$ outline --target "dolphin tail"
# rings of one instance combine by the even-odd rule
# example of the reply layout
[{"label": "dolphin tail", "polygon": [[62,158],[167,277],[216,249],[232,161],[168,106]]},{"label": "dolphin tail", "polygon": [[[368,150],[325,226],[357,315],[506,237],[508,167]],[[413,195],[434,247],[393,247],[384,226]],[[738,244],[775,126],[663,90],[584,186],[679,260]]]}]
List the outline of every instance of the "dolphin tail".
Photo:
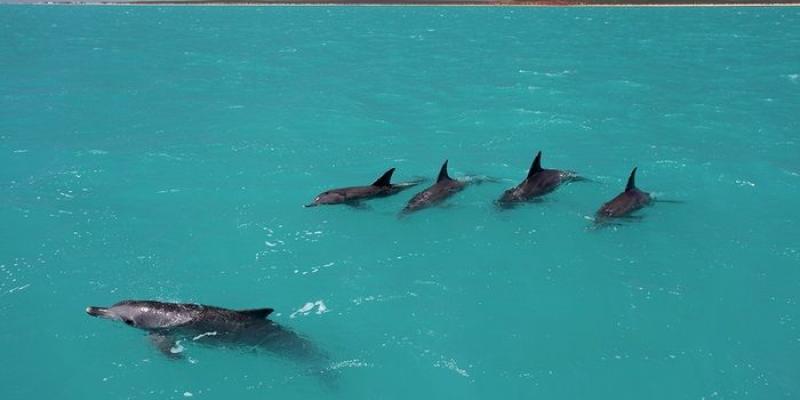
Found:
[{"label": "dolphin tail", "polygon": [[570,177],[570,181],[573,182],[584,182],[597,183],[599,182],[593,179],[578,175],[575,175]]},{"label": "dolphin tail", "polygon": [[373,181],[372,186],[383,187],[391,186],[391,178],[395,169],[396,168],[392,168],[388,170],[387,170],[383,175],[374,182]]},{"label": "dolphin tail", "polygon": [[448,160],[445,160],[440,170],[439,174],[437,178],[437,183],[440,182],[444,180],[452,180],[448,174]]},{"label": "dolphin tail", "polygon": [[256,309],[238,310],[237,313],[250,317],[254,319],[264,319],[268,317],[274,310],[271,308],[264,308],[260,309]]},{"label": "dolphin tail", "polygon": [[473,174],[475,175],[468,175],[463,178],[463,182],[473,184],[479,185],[485,183],[502,183],[503,179],[498,178],[484,175]]},{"label": "dolphin tail", "polygon": [[637,172],[638,167],[635,167],[632,171],[627,182],[627,184],[625,190],[626,192],[629,191],[636,189],[635,180],[636,170]]},{"label": "dolphin tail", "polygon": [[653,201],[657,203],[661,203],[678,204],[685,204],[686,202],[687,201],[680,200],[676,200],[664,199],[654,198]]},{"label": "dolphin tail", "polygon": [[529,170],[527,177],[530,177],[535,174],[543,170],[541,166],[541,159],[542,153],[543,152],[539,151],[536,156]]},{"label": "dolphin tail", "polygon": [[423,178],[413,178],[415,179],[409,181],[397,183],[392,185],[393,188],[402,190],[405,189],[418,185],[426,180]]},{"label": "dolphin tail", "polygon": [[564,170],[566,171],[562,171],[562,180],[566,182],[584,182],[599,183],[596,180],[579,175],[577,172],[572,171],[568,171]]}]

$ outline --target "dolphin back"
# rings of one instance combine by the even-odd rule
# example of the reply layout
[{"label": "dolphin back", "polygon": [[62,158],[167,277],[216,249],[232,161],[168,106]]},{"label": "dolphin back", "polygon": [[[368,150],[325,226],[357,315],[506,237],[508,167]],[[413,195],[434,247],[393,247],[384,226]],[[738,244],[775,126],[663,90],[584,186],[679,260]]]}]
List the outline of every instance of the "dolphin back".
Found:
[{"label": "dolphin back", "polygon": [[257,309],[237,310],[238,313],[254,319],[265,319],[275,310],[271,308],[260,308],[262,309]]}]

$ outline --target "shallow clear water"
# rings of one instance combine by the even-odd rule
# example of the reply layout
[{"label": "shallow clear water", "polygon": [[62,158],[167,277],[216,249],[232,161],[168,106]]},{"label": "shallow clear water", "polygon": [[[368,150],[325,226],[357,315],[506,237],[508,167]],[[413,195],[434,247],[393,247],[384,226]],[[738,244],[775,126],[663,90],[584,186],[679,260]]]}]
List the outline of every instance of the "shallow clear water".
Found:
[{"label": "shallow clear water", "polygon": [[[0,6],[0,327],[0,398],[162,399],[173,398],[325,398],[772,399],[800,397],[800,210],[800,10],[793,8],[702,9],[330,8],[23,7]],[[328,353],[336,382],[325,382],[291,359],[184,343],[185,361],[169,361],[151,347],[141,331],[86,316],[84,308],[130,298],[204,303],[234,308],[275,307],[274,320],[308,337]],[[447,157],[454,177],[477,174],[503,179],[468,188],[442,206],[401,219],[396,215],[415,190],[367,203],[370,208],[300,207],[326,188],[370,183],[392,165],[398,181],[433,176]],[[498,213],[491,201],[523,178],[537,150],[544,150],[544,166],[574,170],[595,181],[564,186],[541,203]],[[641,220],[601,230],[588,230],[594,210],[621,190],[632,166],[639,165],[639,187],[683,204],[661,203],[640,212]]]}]

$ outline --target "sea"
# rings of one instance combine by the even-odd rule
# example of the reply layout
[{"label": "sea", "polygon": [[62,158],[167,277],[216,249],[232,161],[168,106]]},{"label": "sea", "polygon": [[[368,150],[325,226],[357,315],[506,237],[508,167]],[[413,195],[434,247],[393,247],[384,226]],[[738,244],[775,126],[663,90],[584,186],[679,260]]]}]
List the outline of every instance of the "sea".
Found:
[{"label": "sea", "polygon": [[[0,399],[17,399],[799,399],[800,392],[800,7],[633,8],[407,7],[49,6],[1,5],[0,14],[0,286]],[[168,358],[149,343],[146,331],[86,315],[86,306],[107,306],[126,299],[205,304],[233,309],[274,308],[270,320],[314,344],[325,356],[312,364],[269,349],[207,345],[196,337],[183,338]],[[534,155],[541,150],[543,167],[574,171],[586,180],[564,185],[536,202],[500,210],[494,200],[524,179]],[[394,182],[425,181],[395,195],[354,204],[303,208],[319,193],[332,188],[367,185],[394,166]],[[638,166],[637,185],[658,201],[613,224],[596,225],[593,215],[601,205],[622,191],[631,169]],[[452,177],[473,183],[439,205],[405,216],[399,212],[416,192],[432,184],[445,159]]]}]

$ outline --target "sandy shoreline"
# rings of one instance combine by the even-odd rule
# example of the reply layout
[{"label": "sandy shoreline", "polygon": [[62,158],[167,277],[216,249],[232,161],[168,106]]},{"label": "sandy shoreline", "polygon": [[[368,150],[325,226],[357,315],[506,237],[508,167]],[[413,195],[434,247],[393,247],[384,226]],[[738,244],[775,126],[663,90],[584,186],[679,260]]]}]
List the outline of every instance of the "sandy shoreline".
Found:
[{"label": "sandy shoreline", "polygon": [[794,0],[783,2],[707,2],[645,2],[620,3],[612,2],[547,1],[475,0],[477,1],[457,0],[450,1],[444,0],[298,0],[262,0],[225,1],[213,0],[155,0],[147,1],[49,1],[18,3],[3,3],[1,4],[32,5],[65,5],[74,6],[78,5],[97,6],[249,6],[257,7],[262,6],[305,6],[309,7],[324,6],[347,6],[392,7],[412,6],[429,7],[605,7],[609,8],[626,7],[793,7],[800,6],[800,1]]}]

